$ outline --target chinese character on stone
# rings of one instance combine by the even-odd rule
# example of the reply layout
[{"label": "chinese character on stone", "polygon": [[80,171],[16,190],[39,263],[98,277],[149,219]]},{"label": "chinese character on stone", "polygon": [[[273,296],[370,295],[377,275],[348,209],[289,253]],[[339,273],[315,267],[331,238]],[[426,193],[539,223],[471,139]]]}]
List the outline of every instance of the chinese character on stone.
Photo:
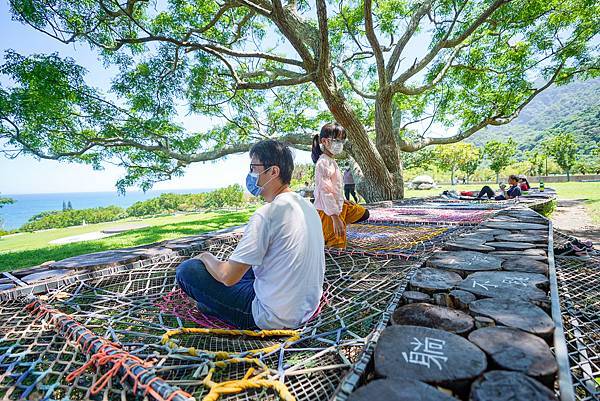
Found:
[{"label": "chinese character on stone", "polygon": [[413,349],[410,353],[402,352],[402,354],[406,362],[413,364],[422,365],[430,368],[432,362],[437,366],[439,370],[442,370],[442,362],[446,362],[448,358],[444,356],[443,348],[446,341],[428,337],[425,337],[424,342],[420,341],[418,338],[414,337],[410,345],[413,345]]}]

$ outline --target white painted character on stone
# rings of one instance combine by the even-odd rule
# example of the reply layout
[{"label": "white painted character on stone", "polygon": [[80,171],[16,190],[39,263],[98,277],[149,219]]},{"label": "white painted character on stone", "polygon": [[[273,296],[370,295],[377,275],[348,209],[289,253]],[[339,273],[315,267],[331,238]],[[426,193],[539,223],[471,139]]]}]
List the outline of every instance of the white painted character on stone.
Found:
[{"label": "white painted character on stone", "polygon": [[487,280],[483,283],[479,283],[475,280],[473,280],[473,283],[472,288],[476,288],[478,286],[482,288],[487,291],[489,291],[489,288],[487,287],[492,287],[496,288],[499,286],[492,284],[491,284],[489,280]]},{"label": "white painted character on stone", "polygon": [[437,366],[439,370],[443,370],[441,362],[446,362],[448,358],[444,356],[443,348],[446,341],[434,338],[426,337],[422,343],[418,338],[414,337],[411,343],[414,347],[410,353],[402,352],[402,354],[406,362],[413,364],[421,365],[430,368],[432,362]]},{"label": "white painted character on stone", "polygon": [[502,282],[506,284],[513,285],[521,285],[525,287],[527,286],[529,279],[528,277],[506,277]]}]

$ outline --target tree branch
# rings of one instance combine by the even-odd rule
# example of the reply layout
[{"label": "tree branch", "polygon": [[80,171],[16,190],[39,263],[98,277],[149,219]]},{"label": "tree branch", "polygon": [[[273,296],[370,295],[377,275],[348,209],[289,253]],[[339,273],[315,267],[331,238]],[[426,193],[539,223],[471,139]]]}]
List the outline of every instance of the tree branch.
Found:
[{"label": "tree branch", "polygon": [[271,89],[271,88],[283,86],[291,86],[309,82],[313,81],[316,77],[314,73],[302,75],[296,78],[278,79],[273,80],[265,82],[237,82],[237,89],[242,90],[252,89],[257,90]]},{"label": "tree branch", "polygon": [[382,51],[375,32],[374,30],[372,8],[372,0],[365,0],[364,3],[365,25],[366,35],[369,42],[375,55],[376,62],[379,80],[379,83],[382,88],[387,85],[387,78],[385,72],[385,65]]},{"label": "tree branch", "polygon": [[329,44],[327,16],[327,9],[325,0],[316,0],[318,24],[319,30],[319,40],[317,74],[318,77],[325,77],[330,66],[331,58]]},{"label": "tree branch", "polygon": [[367,99],[376,99],[376,95],[374,94],[367,93],[359,89],[352,79],[349,74],[343,66],[339,64],[336,64],[335,67],[339,69],[341,71],[348,81],[352,89],[360,96]]},{"label": "tree branch", "polygon": [[396,44],[388,62],[386,72],[389,80],[391,80],[396,69],[397,64],[404,49],[416,31],[423,16],[430,10],[432,2],[431,0],[427,0],[422,4],[412,16],[405,31]]},{"label": "tree branch", "polygon": [[532,91],[532,92],[509,116],[496,116],[486,117],[476,124],[454,136],[439,138],[424,138],[417,142],[412,143],[404,140],[400,140],[400,150],[407,152],[413,152],[430,145],[441,144],[449,144],[458,142],[469,137],[478,131],[490,125],[497,126],[506,124],[518,117],[523,108],[533,100],[536,96],[554,83],[558,77],[564,66],[564,61],[557,68],[551,78],[541,87]]},{"label": "tree branch", "polygon": [[[428,65],[437,55],[441,49],[455,47],[459,45],[463,42],[478,28],[498,9],[502,6],[510,2],[512,0],[496,0],[483,12],[479,16],[462,34],[453,39],[449,39],[453,28],[455,19],[444,36],[420,61],[416,62],[409,68],[397,77],[392,83],[396,86],[401,85]],[[458,13],[455,17],[458,18]]]},{"label": "tree branch", "polygon": [[414,87],[410,87],[406,86],[404,82],[394,81],[391,86],[391,90],[395,93],[399,92],[408,95],[417,95],[421,94],[426,91],[431,89],[441,82],[451,67],[453,67],[452,63],[465,45],[458,45],[452,52],[444,66],[438,73],[431,82],[420,86]]}]

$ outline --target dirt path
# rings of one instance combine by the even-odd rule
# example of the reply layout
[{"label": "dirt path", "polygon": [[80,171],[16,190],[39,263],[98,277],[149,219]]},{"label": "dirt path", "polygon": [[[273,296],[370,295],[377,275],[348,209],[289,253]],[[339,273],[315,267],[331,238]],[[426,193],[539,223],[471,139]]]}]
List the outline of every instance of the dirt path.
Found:
[{"label": "dirt path", "polygon": [[583,240],[589,240],[593,242],[596,249],[600,249],[600,226],[593,223],[582,201],[584,200],[576,199],[574,200],[558,200],[558,205],[556,211],[552,214],[551,218],[553,222],[554,228]]}]

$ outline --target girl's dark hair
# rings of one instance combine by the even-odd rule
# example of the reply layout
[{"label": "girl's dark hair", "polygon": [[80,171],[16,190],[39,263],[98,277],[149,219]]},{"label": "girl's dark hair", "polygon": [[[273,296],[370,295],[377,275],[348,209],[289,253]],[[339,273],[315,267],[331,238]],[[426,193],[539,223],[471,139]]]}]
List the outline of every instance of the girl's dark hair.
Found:
[{"label": "girl's dark hair", "polygon": [[320,140],[326,138],[333,138],[346,139],[346,131],[344,127],[337,123],[326,123],[321,129],[320,134],[313,135],[312,144],[312,148],[311,157],[314,163],[316,163],[323,152],[320,147]]}]

